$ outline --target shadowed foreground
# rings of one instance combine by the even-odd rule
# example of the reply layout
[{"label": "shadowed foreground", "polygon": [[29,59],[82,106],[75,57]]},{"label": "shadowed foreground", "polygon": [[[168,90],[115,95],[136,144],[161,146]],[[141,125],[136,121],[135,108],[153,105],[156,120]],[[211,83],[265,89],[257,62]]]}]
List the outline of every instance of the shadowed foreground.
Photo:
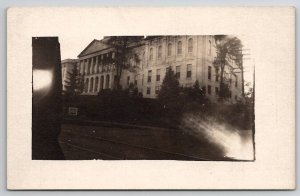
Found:
[{"label": "shadowed foreground", "polygon": [[93,159],[116,160],[197,160],[201,161],[220,160],[231,160],[231,159],[224,157],[224,152],[222,148],[203,138],[196,137],[188,132],[174,129],[168,129],[149,127],[144,127],[130,126],[118,124],[102,123],[95,124],[91,123],[79,123],[73,124],[67,123],[62,125],[62,130],[59,139],[60,145],[67,160],[89,160]]}]

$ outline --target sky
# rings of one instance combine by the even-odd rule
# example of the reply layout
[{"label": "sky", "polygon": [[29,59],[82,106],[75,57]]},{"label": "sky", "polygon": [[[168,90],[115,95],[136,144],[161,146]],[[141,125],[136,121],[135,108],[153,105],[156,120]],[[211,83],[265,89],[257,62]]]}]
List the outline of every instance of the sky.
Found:
[{"label": "sky", "polygon": [[103,38],[103,36],[101,36],[94,34],[85,34],[85,35],[79,38],[77,37],[68,37],[67,35],[65,36],[59,36],[61,51],[61,59],[63,60],[68,58],[75,59],[85,48],[89,44],[95,39],[99,40]]}]

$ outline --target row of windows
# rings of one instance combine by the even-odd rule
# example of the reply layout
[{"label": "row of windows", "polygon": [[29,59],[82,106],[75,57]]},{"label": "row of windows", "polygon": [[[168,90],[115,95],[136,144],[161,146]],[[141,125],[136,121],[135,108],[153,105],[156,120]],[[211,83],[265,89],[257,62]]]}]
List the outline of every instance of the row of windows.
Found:
[{"label": "row of windows", "polygon": [[[192,53],[193,51],[193,39],[191,38],[189,39],[188,40],[188,53]],[[177,55],[181,55],[182,53],[182,43],[183,42],[179,41],[177,43]],[[172,43],[169,43],[167,46],[167,56],[172,56]],[[158,52],[157,57],[158,59],[162,58],[162,47],[161,44],[158,48]],[[153,60],[153,49],[151,46],[149,53],[150,53],[149,56],[149,60]]]},{"label": "row of windows", "polygon": [[[161,88],[161,86],[156,86],[155,89],[155,94],[158,95]],[[150,95],[151,93],[151,87],[147,87],[146,92],[147,95]]]},{"label": "row of windows", "polygon": [[[192,75],[191,64],[187,64],[186,78],[189,79],[193,76]],[[176,66],[175,74],[177,79],[180,79],[180,67],[182,66]],[[160,74],[161,76],[161,69],[157,69],[156,72],[156,81],[160,81],[161,79]],[[147,82],[151,82],[152,78],[152,70],[149,70],[148,73]],[[167,67],[166,70],[168,69]]]},{"label": "row of windows", "polygon": [[[99,78],[100,77],[96,77],[94,81],[94,78],[89,79],[88,77],[85,81],[84,91],[85,93],[90,92],[98,92]],[[100,90],[109,88],[110,79],[110,75],[106,75],[105,80],[105,88],[104,85],[104,76],[101,76],[100,79]]]}]

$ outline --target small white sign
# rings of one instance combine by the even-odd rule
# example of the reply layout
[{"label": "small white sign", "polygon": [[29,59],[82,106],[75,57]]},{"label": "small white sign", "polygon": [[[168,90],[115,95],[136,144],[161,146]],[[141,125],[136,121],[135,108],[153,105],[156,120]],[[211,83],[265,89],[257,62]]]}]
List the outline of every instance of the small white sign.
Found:
[{"label": "small white sign", "polygon": [[79,115],[78,114],[78,108],[74,107],[69,107],[68,110],[68,115],[75,116]]}]

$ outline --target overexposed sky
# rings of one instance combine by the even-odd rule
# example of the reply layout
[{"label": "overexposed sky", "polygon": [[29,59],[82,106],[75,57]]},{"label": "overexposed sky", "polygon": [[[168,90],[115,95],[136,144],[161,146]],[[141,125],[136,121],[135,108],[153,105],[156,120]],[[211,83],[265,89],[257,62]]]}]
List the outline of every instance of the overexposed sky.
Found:
[{"label": "overexposed sky", "polygon": [[59,36],[59,40],[61,49],[61,59],[63,60],[69,58],[74,59],[78,58],[77,57],[85,48],[89,44],[95,39],[99,40],[103,38],[103,36],[94,34],[95,33],[87,33],[83,35],[85,36],[75,37],[71,37],[67,35],[65,35]]}]

